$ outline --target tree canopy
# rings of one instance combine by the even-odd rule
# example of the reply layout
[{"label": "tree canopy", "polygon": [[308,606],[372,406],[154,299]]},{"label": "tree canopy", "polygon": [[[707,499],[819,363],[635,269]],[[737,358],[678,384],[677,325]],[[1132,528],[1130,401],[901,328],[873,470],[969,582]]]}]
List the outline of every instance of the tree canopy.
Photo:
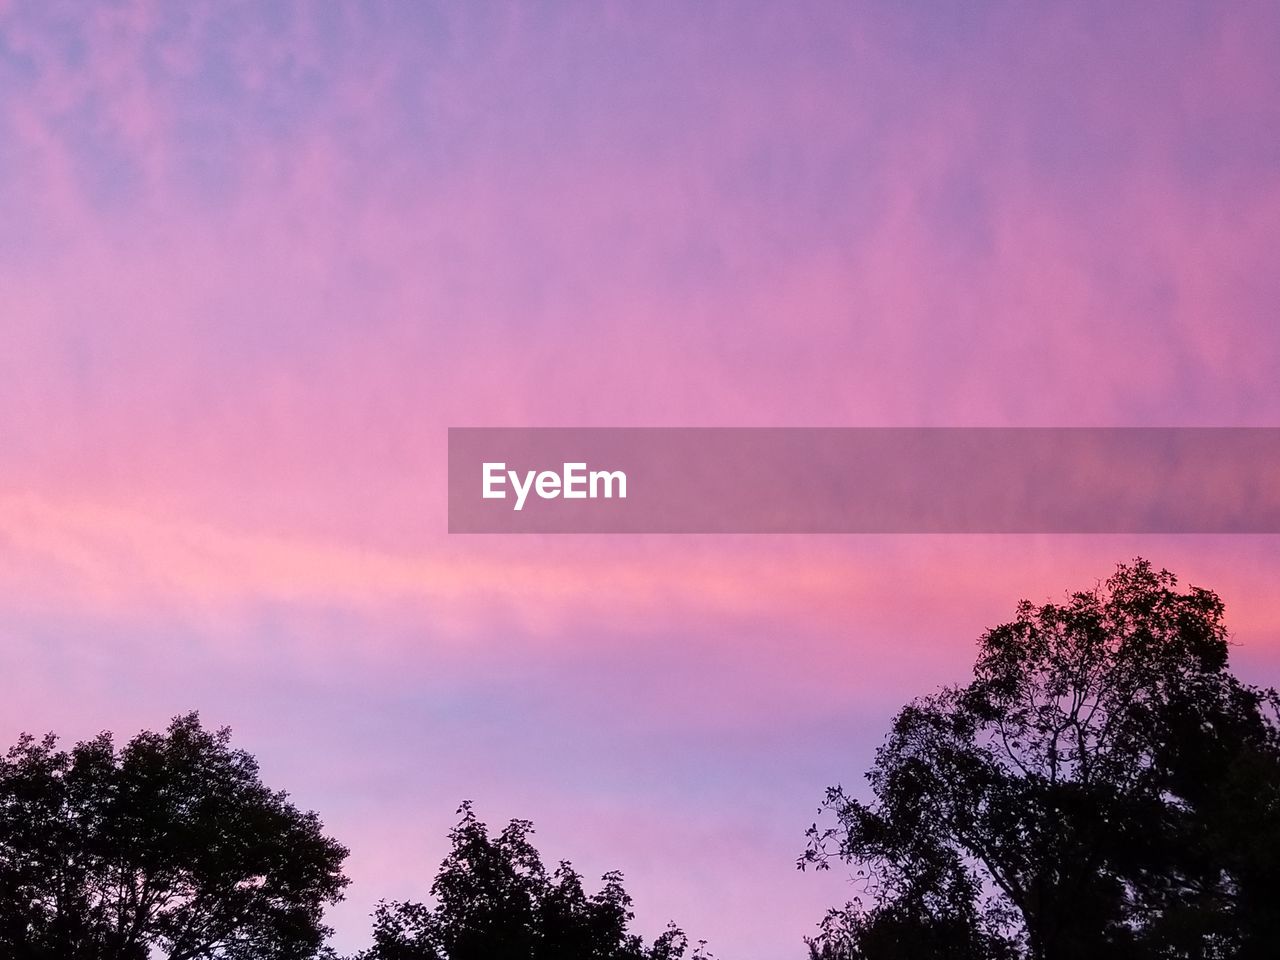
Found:
[{"label": "tree canopy", "polygon": [[0,955],[13,960],[65,960],[72,957],[141,960],[160,954],[173,960],[299,960],[316,955],[329,932],[322,922],[323,907],[338,900],[347,881],[340,869],[348,851],[325,835],[317,815],[294,808],[285,794],[265,787],[253,757],[231,746],[229,730],[207,731],[194,713],[175,719],[164,733],[142,732],[119,749],[108,733],[64,751],[52,735],[40,740],[26,735],[0,759]]},{"label": "tree canopy", "polygon": [[1276,692],[1244,684],[1230,672],[1222,601],[1209,589],[1179,589],[1175,577],[1141,560],[1120,568],[1104,585],[1071,594],[1063,604],[1019,604],[1015,619],[983,635],[972,682],[915,700],[897,715],[868,775],[873,800],[866,802],[835,786],[825,802],[837,825],[813,828],[801,865],[855,864],[865,885],[864,896],[828,916],[810,947],[812,957],[835,960],[911,957],[1058,960],[1073,958],[1271,958],[1280,939],[1280,904],[1273,892],[1280,871],[1280,735]]},{"label": "tree canopy", "polygon": [[549,873],[531,840],[532,823],[514,819],[494,837],[476,816],[470,802],[459,808],[460,820],[450,832],[451,849],[440,866],[431,889],[434,907],[415,902],[380,903],[374,917],[374,946],[357,960],[672,960],[710,958],[698,944],[690,955],[686,934],[672,925],[649,946],[628,929],[633,918],[632,902],[617,871],[604,874],[599,891],[588,895],[581,877],[566,860]]},{"label": "tree canopy", "polygon": [[[828,914],[808,948],[813,960],[1269,960],[1280,938],[1280,697],[1234,676],[1221,598],[1140,560],[1059,603],[1020,603],[1012,620],[982,635],[971,681],[913,700],[897,714],[868,774],[868,795],[829,789],[825,824],[812,826],[800,867],[853,864],[863,888],[853,902]],[[23,736],[0,760],[0,956],[8,960],[151,960],[333,960],[322,912],[343,894],[345,849],[326,834],[319,818],[263,784],[255,760],[189,713],[160,733],[142,732],[120,747],[108,733],[63,750],[55,738]],[[710,956],[673,925],[648,944],[633,928],[632,901],[618,872],[605,873],[593,893],[568,861],[546,868],[527,820],[513,820],[494,834],[465,802],[426,902],[381,902],[373,917],[373,946],[352,960],[695,960]]]}]

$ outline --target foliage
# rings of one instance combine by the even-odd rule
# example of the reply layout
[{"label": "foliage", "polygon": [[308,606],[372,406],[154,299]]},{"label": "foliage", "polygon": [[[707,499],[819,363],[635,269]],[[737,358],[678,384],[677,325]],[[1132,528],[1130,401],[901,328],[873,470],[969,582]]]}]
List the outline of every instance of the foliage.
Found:
[{"label": "foliage", "polygon": [[866,803],[832,787],[825,802],[839,825],[809,830],[810,844],[799,865],[826,867],[832,858],[859,865],[872,903],[832,912],[811,947],[812,957],[828,960],[901,957],[1158,958],[1271,958],[1280,932],[1280,906],[1271,887],[1280,872],[1280,738],[1276,693],[1242,684],[1228,669],[1228,643],[1220,598],[1205,589],[1178,590],[1175,577],[1138,560],[1095,589],[1072,594],[1064,604],[1019,605],[1015,619],[983,636],[972,682],[913,702],[898,714],[868,776],[875,802]]},{"label": "foliage", "polygon": [[231,747],[229,730],[206,731],[192,714],[175,719],[164,733],[142,732],[118,750],[109,733],[62,751],[52,735],[39,740],[25,734],[0,761],[0,955],[15,960],[61,960],[72,957],[144,960],[158,953],[173,960],[299,960],[316,955],[328,932],[322,923],[322,907],[338,900],[347,881],[340,870],[347,851],[327,837],[316,814],[299,812],[283,794],[264,787],[254,758]]},{"label": "foliage", "polygon": [[673,926],[646,947],[640,936],[629,932],[633,906],[618,872],[605,873],[599,892],[587,894],[580,875],[564,860],[549,874],[531,840],[532,823],[514,819],[495,837],[476,816],[469,802],[459,809],[460,820],[450,833],[451,849],[440,868],[431,889],[436,906],[409,902],[381,903],[374,916],[374,945],[359,960],[654,960],[711,959],[699,944],[690,955],[687,937]]}]

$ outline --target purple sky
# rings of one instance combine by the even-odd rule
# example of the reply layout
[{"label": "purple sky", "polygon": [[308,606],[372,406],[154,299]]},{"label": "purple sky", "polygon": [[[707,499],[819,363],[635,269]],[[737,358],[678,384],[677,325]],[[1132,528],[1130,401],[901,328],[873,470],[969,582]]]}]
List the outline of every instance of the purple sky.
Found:
[{"label": "purple sky", "polygon": [[549,860],[568,857],[589,873],[622,868],[646,933],[674,918],[729,960],[793,958],[825,907],[849,895],[842,878],[799,875],[791,867],[827,783],[857,784],[896,706],[966,672],[980,630],[1010,616],[1016,601],[1088,585],[1137,553],[1225,596],[1242,672],[1275,682],[1280,546],[1274,538],[1126,537],[449,538],[443,531],[447,425],[1278,425],[1280,370],[1280,8],[1273,4],[419,4],[0,4],[0,731],[133,732],[195,707],[262,759],[265,771],[352,847],[350,899],[332,915],[341,948],[363,945],[373,900],[425,895],[458,801],[473,797],[483,818],[531,817]]}]

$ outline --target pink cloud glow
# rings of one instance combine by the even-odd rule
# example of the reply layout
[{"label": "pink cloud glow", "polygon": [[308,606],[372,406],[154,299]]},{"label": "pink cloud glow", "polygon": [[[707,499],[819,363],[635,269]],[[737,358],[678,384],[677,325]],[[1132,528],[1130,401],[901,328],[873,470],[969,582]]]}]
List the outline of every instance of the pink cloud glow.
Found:
[{"label": "pink cloud glow", "polygon": [[1280,15],[1273,6],[1036,9],[1006,4],[951,12],[833,5],[568,8],[166,4],[135,2],[93,8],[0,2],[0,677],[0,731],[133,729],[195,706],[225,723],[354,848],[352,901],[337,914],[342,945],[360,944],[370,903],[424,883],[457,800],[475,795],[486,817],[532,816],[552,854],[629,872],[644,919],[675,918],[738,960],[785,956],[840,893],[789,868],[824,784],[856,781],[895,706],[964,672],[975,637],[1016,603],[1092,582],[1137,553],[1223,593],[1249,676],[1276,676],[1280,552],[1272,538],[449,538],[444,532],[445,427],[464,425],[1275,425],[1280,410],[1275,251],[1280,232]]}]

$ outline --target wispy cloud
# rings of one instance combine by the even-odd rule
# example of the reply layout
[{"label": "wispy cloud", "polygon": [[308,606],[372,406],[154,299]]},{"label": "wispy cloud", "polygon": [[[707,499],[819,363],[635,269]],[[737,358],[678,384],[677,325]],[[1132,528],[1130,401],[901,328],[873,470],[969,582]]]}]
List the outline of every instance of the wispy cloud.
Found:
[{"label": "wispy cloud", "polygon": [[[444,429],[451,425],[1274,425],[1280,410],[1275,251],[1279,230],[1280,15],[1272,4],[1164,5],[1159,16],[1113,5],[854,8],[844,4],[516,7],[497,4],[52,4],[12,1],[0,3],[0,664],[8,683],[0,727],[158,723],[167,711],[202,705],[229,721],[353,836],[369,879],[395,859],[402,836],[373,824],[431,804],[435,834],[466,785],[482,783],[571,841],[573,791],[599,779],[583,844],[608,867],[642,857],[640,893],[743,960],[789,950],[829,893],[794,893],[780,820],[808,816],[815,784],[854,775],[896,701],[963,671],[975,633],[1008,614],[1014,601],[1086,583],[1137,552],[1224,593],[1247,670],[1274,671],[1276,549],[1268,538],[450,539],[444,533]],[[709,867],[680,884],[688,843],[753,780],[771,785],[713,843]],[[436,775],[394,780],[401,756],[431,751]],[[340,771],[383,770],[377,795],[359,793]],[[332,776],[298,758],[333,743]],[[671,788],[636,786],[673,756]],[[600,736],[556,752],[587,717]],[[352,910],[381,894],[368,879]],[[540,771],[517,761],[548,753]]]}]

